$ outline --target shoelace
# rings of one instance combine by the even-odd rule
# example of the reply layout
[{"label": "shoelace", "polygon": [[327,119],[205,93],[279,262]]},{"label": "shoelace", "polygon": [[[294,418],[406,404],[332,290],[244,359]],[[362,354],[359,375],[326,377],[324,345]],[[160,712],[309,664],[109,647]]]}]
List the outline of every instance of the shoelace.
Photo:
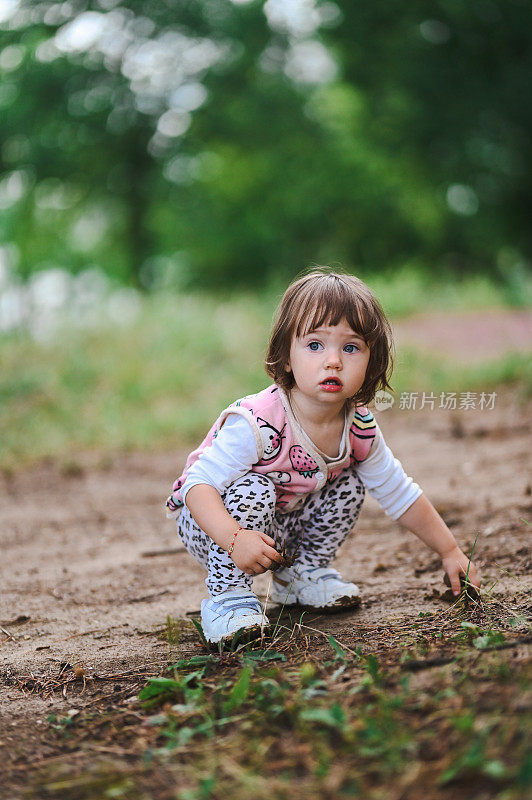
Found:
[{"label": "shoelace", "polygon": [[243,609],[249,609],[259,614],[262,614],[262,610],[258,602],[251,599],[247,600],[238,598],[229,598],[229,599],[217,601],[213,601],[215,609],[221,616],[224,616],[232,611],[239,611]]},{"label": "shoelace", "polygon": [[310,568],[302,570],[300,574],[301,577],[311,577],[314,575],[319,580],[335,579],[344,582],[346,582],[337,571],[333,570],[323,572],[321,571],[327,569],[322,567],[318,567],[316,568]]}]

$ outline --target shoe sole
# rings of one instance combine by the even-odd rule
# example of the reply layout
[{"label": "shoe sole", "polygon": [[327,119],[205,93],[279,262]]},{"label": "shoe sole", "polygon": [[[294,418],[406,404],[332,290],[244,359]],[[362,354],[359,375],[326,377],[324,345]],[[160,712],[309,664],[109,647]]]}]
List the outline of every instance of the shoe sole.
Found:
[{"label": "shoe sole", "polygon": [[269,631],[272,625],[267,625],[263,626],[259,625],[255,625],[248,628],[243,628],[239,629],[233,633],[215,641],[211,640],[207,640],[208,644],[211,649],[217,649],[221,644],[223,648],[228,645],[234,645],[235,647],[238,645],[250,643],[259,639]]},{"label": "shoe sole", "polygon": [[297,607],[305,610],[318,611],[329,613],[334,613],[338,611],[358,608],[361,604],[361,598],[358,596],[345,596],[336,599],[334,603],[324,606],[317,606],[299,603],[296,598],[281,599],[277,599],[273,597],[270,598],[272,602],[282,605],[292,607]]}]

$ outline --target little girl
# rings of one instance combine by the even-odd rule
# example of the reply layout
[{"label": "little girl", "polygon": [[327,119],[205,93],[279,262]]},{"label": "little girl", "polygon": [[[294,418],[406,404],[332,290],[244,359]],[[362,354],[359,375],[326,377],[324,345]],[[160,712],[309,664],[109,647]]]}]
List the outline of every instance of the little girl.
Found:
[{"label": "little girl", "polygon": [[[210,597],[201,603],[202,628],[209,643],[223,642],[243,627],[252,638],[269,622],[251,589],[253,576],[274,568],[271,600],[278,603],[328,610],[358,606],[360,590],[329,565],[358,518],[366,487],[385,511],[439,554],[455,595],[460,592],[460,574],[479,588],[478,572],[465,555],[438,513],[387,447],[371,412],[366,407],[379,388],[390,388],[387,379],[390,367],[391,330],[380,306],[366,285],[354,276],[317,269],[292,283],[283,296],[271,335],[265,368],[274,383],[259,393],[239,399],[223,411],[199,447],[191,455],[167,502],[168,515],[177,519],[179,535],[189,552],[208,569],[206,582]],[[283,556],[276,548],[283,545]]]}]

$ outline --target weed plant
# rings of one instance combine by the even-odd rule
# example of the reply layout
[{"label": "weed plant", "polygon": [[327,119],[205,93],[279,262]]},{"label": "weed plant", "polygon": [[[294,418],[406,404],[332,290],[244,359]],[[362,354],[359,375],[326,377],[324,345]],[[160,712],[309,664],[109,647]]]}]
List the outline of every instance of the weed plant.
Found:
[{"label": "weed plant", "polygon": [[137,707],[120,712],[116,707],[107,722],[87,711],[71,719],[49,718],[54,735],[85,740],[92,725],[103,752],[111,746],[125,755],[121,770],[114,763],[105,784],[101,761],[86,770],[84,784],[78,774],[58,780],[54,771],[41,772],[35,785],[40,796],[89,800],[112,797],[194,800],[249,800],[356,797],[371,800],[400,797],[457,798],[523,800],[532,784],[532,767],[527,734],[530,718],[523,713],[522,699],[530,689],[530,672],[525,658],[514,658],[514,650],[530,643],[530,628],[519,612],[508,618],[494,596],[467,603],[467,585],[458,600],[444,612],[420,612],[418,619],[344,633],[341,640],[308,624],[307,614],[295,617],[285,611],[278,617],[275,636],[248,645],[235,638],[225,650],[206,650],[199,624],[169,619],[162,635],[181,652],[161,676],[150,679],[139,694]]}]

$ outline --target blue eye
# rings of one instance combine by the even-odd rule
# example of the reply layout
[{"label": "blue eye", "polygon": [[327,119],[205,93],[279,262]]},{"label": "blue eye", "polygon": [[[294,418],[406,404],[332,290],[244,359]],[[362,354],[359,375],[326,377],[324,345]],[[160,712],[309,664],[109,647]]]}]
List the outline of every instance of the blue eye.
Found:
[{"label": "blue eye", "polygon": [[308,345],[309,349],[314,352],[318,351],[322,346],[319,342],[315,341],[311,341]]},{"label": "blue eye", "polygon": [[349,353],[353,353],[357,351],[359,349],[356,345],[352,344],[347,344],[344,349],[345,349],[345,351]]}]

